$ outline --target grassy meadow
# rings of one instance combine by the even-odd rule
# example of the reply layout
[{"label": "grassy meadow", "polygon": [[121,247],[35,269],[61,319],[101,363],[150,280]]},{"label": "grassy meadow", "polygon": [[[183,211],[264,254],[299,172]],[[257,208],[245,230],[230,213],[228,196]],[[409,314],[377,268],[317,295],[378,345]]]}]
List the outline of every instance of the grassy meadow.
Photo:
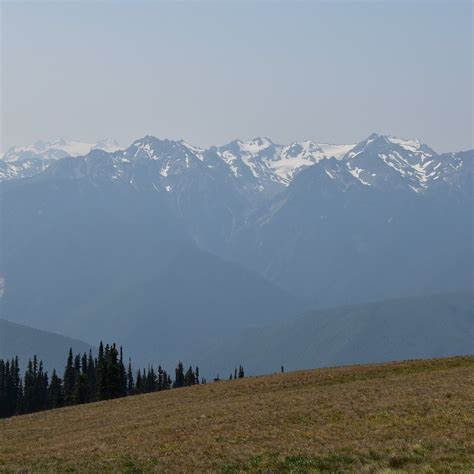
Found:
[{"label": "grassy meadow", "polygon": [[421,472],[474,473],[474,356],[421,361],[415,361],[321,369],[233,380],[20,416],[0,421],[0,472],[111,472],[143,473],[148,472]]}]

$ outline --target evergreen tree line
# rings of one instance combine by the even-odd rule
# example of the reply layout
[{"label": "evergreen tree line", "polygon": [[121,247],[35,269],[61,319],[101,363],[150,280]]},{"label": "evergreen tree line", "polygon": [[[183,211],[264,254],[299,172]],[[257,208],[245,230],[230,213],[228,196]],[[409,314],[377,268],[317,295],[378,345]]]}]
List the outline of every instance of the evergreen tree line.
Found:
[{"label": "evergreen tree line", "polygon": [[[186,371],[181,361],[176,367],[174,380],[160,365],[156,371],[152,365],[145,369],[140,369],[134,374],[130,358],[127,367],[124,366],[122,346],[119,350],[115,344],[104,346],[101,341],[97,357],[93,357],[92,352],[74,355],[70,348],[62,379],[54,369],[50,379],[41,362],[37,360],[36,354],[29,362],[23,377],[21,377],[18,357],[5,361],[0,358],[0,418],[50,409],[164,390],[206,383],[206,379],[199,377],[199,368],[190,366]],[[235,378],[244,376],[243,366],[240,366]]]},{"label": "evergreen tree line", "polygon": [[242,365],[239,365],[239,366],[238,370],[236,367],[234,370],[234,376],[231,371],[229,378],[230,380],[240,378],[244,378],[245,374],[244,373],[244,369]]}]

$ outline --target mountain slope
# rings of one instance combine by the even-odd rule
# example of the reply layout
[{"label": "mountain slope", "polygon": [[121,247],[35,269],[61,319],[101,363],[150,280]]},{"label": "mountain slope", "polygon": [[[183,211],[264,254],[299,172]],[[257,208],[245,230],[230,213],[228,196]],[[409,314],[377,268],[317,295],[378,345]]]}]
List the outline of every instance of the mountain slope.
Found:
[{"label": "mountain slope", "polygon": [[159,193],[145,190],[138,191],[131,186],[120,186],[95,180],[75,180],[51,179],[46,176],[39,176],[27,181],[4,183],[3,202],[3,242],[0,269],[4,282],[3,310],[6,318],[46,329],[60,330],[69,334],[66,325],[68,311],[100,296],[106,289],[134,277],[144,265],[164,265],[166,260],[172,256],[172,249],[190,241],[180,223],[172,216]]},{"label": "mountain slope", "polygon": [[213,364],[214,369],[221,372],[229,366],[242,363],[256,373],[266,373],[277,370],[283,365],[290,370],[358,363],[379,362],[406,359],[440,357],[474,353],[474,293],[454,293],[450,294],[382,301],[374,303],[330,309],[310,313],[294,320],[246,331],[239,336],[226,340],[215,350],[203,357],[202,366]]},{"label": "mountain slope", "polygon": [[38,359],[43,361],[45,369],[51,373],[53,369],[57,370],[61,377],[66,363],[66,360],[69,349],[72,348],[74,353],[87,352],[92,348],[95,352],[95,348],[81,341],[63,336],[55,333],[48,332],[17,324],[6,320],[0,319],[0,359],[10,359],[18,355],[21,369],[25,369],[27,362],[33,355],[37,355]]},{"label": "mountain slope", "polygon": [[178,358],[184,358],[193,349],[211,344],[226,334],[291,316],[303,308],[299,301],[252,271],[201,250],[196,246],[182,222],[174,213],[166,191],[107,179],[98,167],[96,173],[73,179],[64,177],[82,158],[63,159],[38,177],[4,184],[4,241],[0,272],[4,279],[3,315],[10,320],[65,333],[89,341],[101,339],[114,340],[135,356],[136,363],[158,362],[174,365]]},{"label": "mountain slope", "polygon": [[0,458],[7,473],[25,470],[36,472],[243,472],[401,472],[471,472],[474,465],[472,450],[472,419],[468,416],[474,394],[474,357],[458,358],[315,370],[233,380],[73,407],[0,420]]},{"label": "mountain slope", "polygon": [[[320,307],[339,305],[395,297],[469,289],[473,287],[472,206],[472,172],[474,161],[474,151],[436,158],[448,168],[443,177],[433,181],[413,181],[411,177],[405,178],[372,152],[366,154],[362,153],[350,159],[327,159],[300,172],[286,189],[248,218],[245,225],[234,236],[232,249],[235,253],[233,258],[243,262],[284,288]],[[376,176],[371,182],[356,164],[374,160],[382,169],[372,168]]]},{"label": "mountain slope", "polygon": [[[126,348],[129,353],[134,354],[136,364],[159,363],[170,369],[180,360],[197,362],[202,352],[216,346],[224,339],[245,329],[290,319],[305,307],[290,295],[248,270],[190,246],[179,249],[163,268],[155,269],[145,266],[123,286],[117,285],[86,304],[69,310],[68,332],[89,340],[96,334],[107,334]],[[202,374],[208,376],[213,375],[203,367]]]}]

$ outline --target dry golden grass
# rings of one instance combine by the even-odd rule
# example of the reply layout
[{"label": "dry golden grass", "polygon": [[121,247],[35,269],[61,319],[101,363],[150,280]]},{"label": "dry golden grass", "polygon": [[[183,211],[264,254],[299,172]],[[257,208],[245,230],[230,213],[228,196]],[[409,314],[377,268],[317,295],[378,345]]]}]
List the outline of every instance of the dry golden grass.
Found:
[{"label": "dry golden grass", "polygon": [[0,421],[0,472],[215,472],[321,472],[474,472],[474,418],[474,357],[459,357],[446,359],[324,369],[229,381],[34,414]]}]

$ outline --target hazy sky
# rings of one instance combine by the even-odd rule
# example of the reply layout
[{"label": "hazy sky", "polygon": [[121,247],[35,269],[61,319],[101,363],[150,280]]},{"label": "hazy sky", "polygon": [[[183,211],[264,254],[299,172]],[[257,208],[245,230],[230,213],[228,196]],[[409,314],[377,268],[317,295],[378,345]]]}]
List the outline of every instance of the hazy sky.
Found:
[{"label": "hazy sky", "polygon": [[124,144],[147,134],[176,139],[182,138],[196,145],[222,144],[238,137],[244,139],[265,135],[280,143],[307,138],[336,143],[358,142],[374,131],[405,137],[418,137],[439,151],[473,148],[473,22],[471,2],[330,2],[187,2],[106,2],[2,3],[2,148],[58,136],[92,141],[109,136]]}]

